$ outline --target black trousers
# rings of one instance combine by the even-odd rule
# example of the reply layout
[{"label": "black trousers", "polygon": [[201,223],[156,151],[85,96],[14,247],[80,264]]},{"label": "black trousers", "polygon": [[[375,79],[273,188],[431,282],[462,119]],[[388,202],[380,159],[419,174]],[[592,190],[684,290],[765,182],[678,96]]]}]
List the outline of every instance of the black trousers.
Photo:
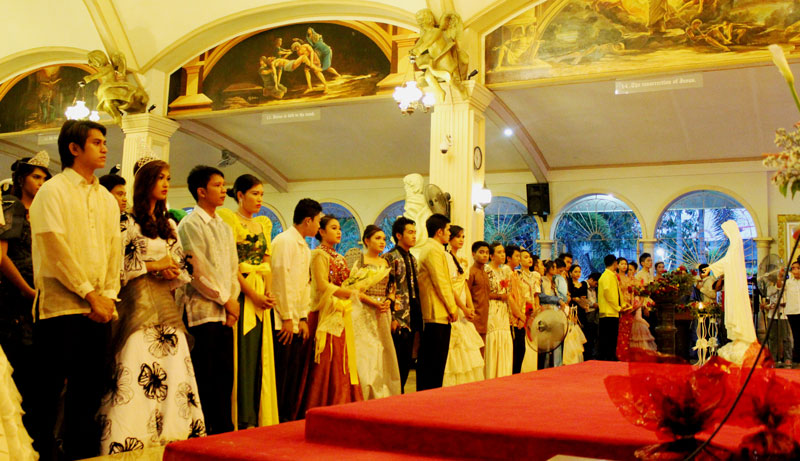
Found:
[{"label": "black trousers", "polygon": [[513,340],[513,352],[512,373],[515,374],[520,373],[526,349],[525,337],[526,333],[525,328],[521,328],[511,327],[511,331]]},{"label": "black trousers", "polygon": [[412,360],[414,337],[414,332],[413,332],[407,328],[399,328],[391,334],[396,352],[401,381],[401,392],[404,393],[404,387],[407,381],[408,376]]},{"label": "black trousers", "polygon": [[231,398],[233,387],[233,328],[225,326],[222,322],[210,322],[188,328],[189,333],[194,337],[195,343],[191,353],[198,389],[198,393],[201,403],[206,426],[206,432],[210,435],[233,431]]},{"label": "black trousers", "polygon": [[796,314],[792,315],[788,315],[786,316],[789,322],[790,328],[792,332],[793,338],[793,347],[792,360],[795,362],[800,362],[800,314]]},{"label": "black trousers", "polygon": [[[39,453],[42,460],[87,458],[99,455],[101,430],[95,419],[104,393],[108,388],[110,373],[110,324],[95,323],[83,315],[67,315],[36,321],[34,328],[34,355],[36,362],[36,396],[31,406],[30,425],[35,448]],[[63,454],[59,452],[55,434],[58,417],[60,396],[64,390],[63,439]]]},{"label": "black trousers", "polygon": [[616,352],[616,348],[619,325],[619,317],[601,317],[599,320],[599,336],[598,340],[599,352],[598,360],[611,361],[617,361]]},{"label": "black trousers", "polygon": [[450,324],[425,323],[423,329],[419,354],[418,363],[417,390],[424,390],[438,388],[442,387],[443,379],[449,348],[451,328]]},{"label": "black trousers", "polygon": [[305,378],[304,374],[308,369],[308,365],[303,359],[305,350],[313,345],[313,341],[311,337],[304,343],[302,337],[299,333],[293,335],[291,343],[285,345],[280,342],[277,335],[280,330],[273,330],[273,341],[277,398],[280,422],[295,421],[302,396]]}]

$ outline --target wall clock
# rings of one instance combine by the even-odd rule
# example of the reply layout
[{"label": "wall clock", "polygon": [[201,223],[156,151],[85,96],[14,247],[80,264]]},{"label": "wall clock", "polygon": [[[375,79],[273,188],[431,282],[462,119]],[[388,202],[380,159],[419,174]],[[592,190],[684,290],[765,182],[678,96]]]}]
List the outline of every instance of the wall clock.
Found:
[{"label": "wall clock", "polygon": [[475,170],[479,170],[481,167],[483,163],[483,153],[480,147],[476,146],[474,149],[473,156],[473,163]]}]

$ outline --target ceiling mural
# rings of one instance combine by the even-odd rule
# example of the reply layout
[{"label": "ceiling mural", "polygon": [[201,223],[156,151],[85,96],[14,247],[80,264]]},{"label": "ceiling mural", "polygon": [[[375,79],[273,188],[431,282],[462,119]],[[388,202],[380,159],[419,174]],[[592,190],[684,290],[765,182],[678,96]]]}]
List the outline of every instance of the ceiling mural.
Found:
[{"label": "ceiling mural", "polygon": [[521,14],[487,35],[485,43],[486,79],[488,84],[541,79],[610,74],[676,70],[771,60],[765,47],[771,44],[779,44],[792,51],[800,52],[800,2],[783,0],[550,0]]},{"label": "ceiling mural", "polygon": [[77,93],[85,101],[88,108],[94,110],[97,103],[94,93],[97,87],[97,82],[91,82],[81,89],[77,83],[90,73],[74,65],[54,65],[41,68],[21,77],[0,85],[0,133],[4,133],[60,127],[66,119],[65,112],[67,107],[72,105]]},{"label": "ceiling mural", "polygon": [[[187,111],[229,110],[294,102],[315,101],[373,95],[378,91],[378,83],[390,73],[390,59],[374,40],[361,32],[343,25],[330,23],[310,23],[286,26],[259,32],[244,38],[240,37],[207,52],[198,60],[191,62],[173,74],[170,81],[170,114]],[[373,29],[382,26],[373,24]]]}]

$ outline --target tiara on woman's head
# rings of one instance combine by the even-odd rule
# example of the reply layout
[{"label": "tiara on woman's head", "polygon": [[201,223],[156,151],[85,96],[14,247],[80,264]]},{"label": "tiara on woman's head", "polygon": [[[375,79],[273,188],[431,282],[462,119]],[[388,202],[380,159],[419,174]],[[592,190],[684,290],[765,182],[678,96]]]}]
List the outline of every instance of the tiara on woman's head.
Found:
[{"label": "tiara on woman's head", "polygon": [[26,162],[29,165],[41,167],[46,169],[49,168],[50,158],[49,154],[44,150],[40,151]]}]

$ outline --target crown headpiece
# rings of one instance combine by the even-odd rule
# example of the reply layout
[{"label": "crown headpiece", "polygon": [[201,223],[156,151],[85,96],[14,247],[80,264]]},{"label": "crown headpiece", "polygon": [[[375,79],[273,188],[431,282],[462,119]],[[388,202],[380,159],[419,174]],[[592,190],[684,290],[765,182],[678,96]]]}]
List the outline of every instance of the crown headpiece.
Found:
[{"label": "crown headpiece", "polygon": [[29,165],[40,167],[47,169],[49,168],[50,158],[48,153],[44,150],[40,151],[34,156],[26,162]]},{"label": "crown headpiece", "polygon": [[150,162],[160,160],[153,152],[151,148],[148,146],[144,140],[140,139],[139,142],[139,148],[136,150],[141,153],[141,155],[134,165],[133,171],[134,175],[145,165]]},{"label": "crown headpiece", "polygon": [[135,165],[135,169],[138,171],[140,169],[145,165],[150,162],[160,160],[160,159],[154,156],[147,154],[138,159]]}]

